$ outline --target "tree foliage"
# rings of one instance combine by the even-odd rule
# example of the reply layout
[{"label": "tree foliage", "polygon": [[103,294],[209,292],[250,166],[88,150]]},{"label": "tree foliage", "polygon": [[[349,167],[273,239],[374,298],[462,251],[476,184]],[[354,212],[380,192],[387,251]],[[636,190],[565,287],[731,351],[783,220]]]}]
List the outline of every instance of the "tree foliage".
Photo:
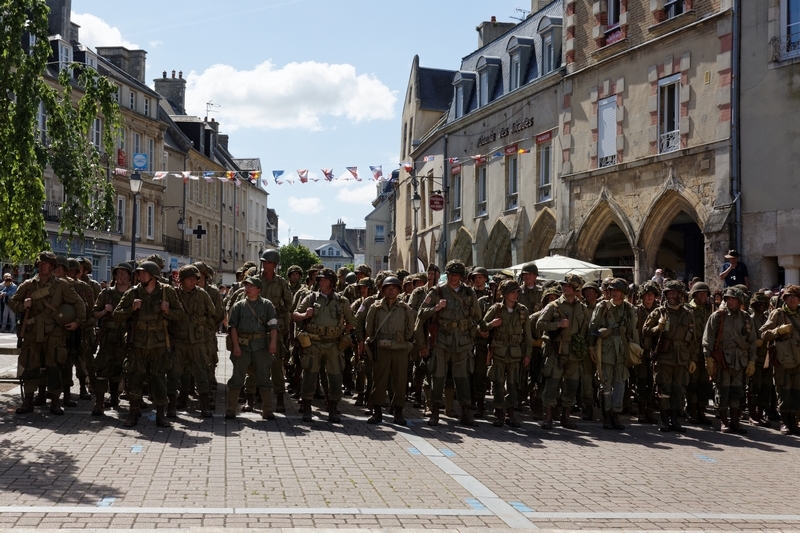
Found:
[{"label": "tree foliage", "polygon": [[312,265],[319,262],[319,258],[316,254],[306,247],[302,245],[293,246],[293,245],[279,247],[280,259],[280,275],[286,277],[287,271],[290,266],[295,265],[300,266],[305,273]]},{"label": "tree foliage", "polygon": [[[95,116],[103,116],[103,144],[108,154],[113,149],[115,133],[121,121],[115,97],[116,86],[93,69],[77,64],[69,65],[79,75],[73,80],[70,70],[64,69],[58,78],[59,91],[46,82],[45,77],[52,51],[48,37],[48,9],[45,0],[0,0],[1,43],[0,64],[0,201],[0,256],[17,263],[31,260],[41,249],[49,249],[43,211],[45,196],[44,170],[50,165],[63,186],[67,201],[62,205],[60,233],[82,237],[86,228],[106,230],[113,214],[113,186],[106,180],[99,153],[91,142],[89,135]],[[46,114],[46,137],[39,131],[38,116],[40,103]],[[74,88],[82,93],[76,103],[73,93]]]}]

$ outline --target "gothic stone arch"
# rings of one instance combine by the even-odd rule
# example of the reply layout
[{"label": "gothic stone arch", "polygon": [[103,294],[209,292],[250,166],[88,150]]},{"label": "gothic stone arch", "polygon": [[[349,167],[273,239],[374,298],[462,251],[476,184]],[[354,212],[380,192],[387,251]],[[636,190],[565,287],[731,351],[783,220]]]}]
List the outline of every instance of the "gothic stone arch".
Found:
[{"label": "gothic stone arch", "polygon": [[545,209],[538,216],[532,226],[525,244],[523,261],[526,262],[535,260],[549,255],[549,247],[556,233],[556,220],[550,209]]},{"label": "gothic stone arch", "polygon": [[465,265],[469,265],[473,263],[472,245],[473,237],[465,228],[461,227],[458,231],[452,247],[448,256],[448,260],[455,259],[461,260]]},{"label": "gothic stone arch", "polygon": [[502,220],[497,220],[489,235],[484,254],[484,266],[487,268],[506,268],[511,266],[511,234],[509,229]]},{"label": "gothic stone arch", "polygon": [[574,254],[576,258],[587,261],[592,261],[599,243],[607,229],[612,223],[616,223],[625,235],[630,244],[636,242],[635,233],[626,215],[619,205],[609,196],[609,195],[605,189],[588,216],[581,225],[578,231],[578,235],[574,249]]}]

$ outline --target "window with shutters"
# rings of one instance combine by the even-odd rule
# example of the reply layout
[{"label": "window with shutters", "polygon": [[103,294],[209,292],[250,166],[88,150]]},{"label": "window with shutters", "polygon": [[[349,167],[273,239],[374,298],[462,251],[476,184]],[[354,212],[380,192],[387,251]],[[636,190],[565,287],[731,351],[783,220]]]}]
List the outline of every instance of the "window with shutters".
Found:
[{"label": "window with shutters", "polygon": [[461,220],[462,194],[462,178],[461,173],[452,174],[452,183],[451,187],[452,197],[452,207],[451,211],[452,221],[457,221]]},{"label": "window with shutters", "polygon": [[539,202],[547,201],[551,199],[552,154],[552,146],[550,142],[540,145],[538,149],[539,163]]},{"label": "window with shutters", "polygon": [[598,108],[598,167],[601,168],[617,164],[616,137],[616,95],[600,100]]},{"label": "window with shutters", "polygon": [[476,216],[480,216],[485,215],[487,211],[486,170],[486,165],[476,167]]},{"label": "window with shutters", "polygon": [[516,155],[507,158],[506,163],[506,209],[508,210],[518,208],[518,158]]},{"label": "window with shutters", "polygon": [[659,134],[659,153],[666,153],[678,150],[680,147],[680,134],[679,130],[680,116],[680,73],[672,76],[659,80],[658,98]]}]

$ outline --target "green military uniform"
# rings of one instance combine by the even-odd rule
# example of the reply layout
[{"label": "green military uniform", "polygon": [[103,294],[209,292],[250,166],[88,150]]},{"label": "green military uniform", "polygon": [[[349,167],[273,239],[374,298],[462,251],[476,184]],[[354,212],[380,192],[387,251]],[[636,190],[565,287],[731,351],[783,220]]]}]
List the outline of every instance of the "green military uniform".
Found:
[{"label": "green military uniform", "polygon": [[218,287],[212,283],[214,275],[214,270],[203,262],[195,262],[194,265],[205,278],[204,284],[200,282],[197,285],[207,292],[213,303],[215,312],[206,331],[206,353],[210,363],[208,367],[208,381],[212,392],[216,390],[216,368],[219,362],[217,336],[216,335],[222,322],[225,317],[225,309],[224,302]]},{"label": "green military uniform", "polygon": [[767,356],[768,344],[761,337],[760,331],[769,318],[766,308],[769,303],[769,298],[762,292],[758,292],[753,295],[750,303],[753,322],[758,337],[757,342],[755,372],[750,378],[748,388],[748,410],[751,423],[764,427],[770,427],[769,421],[764,417],[771,403],[773,384],[773,376],[770,368],[764,368]]},{"label": "green military uniform", "polygon": [[[474,349],[474,370],[472,374],[471,386],[473,397],[477,407],[475,418],[483,418],[485,414],[485,400],[487,388],[487,373],[488,369],[487,358],[490,342],[489,331],[483,328],[483,323],[479,324],[480,330],[475,338]],[[480,314],[485,318],[486,314],[495,303],[492,295],[488,294],[479,298],[478,302],[480,310]]]},{"label": "green military uniform", "polygon": [[[71,388],[74,383],[72,379],[72,367],[75,366],[75,375],[78,379],[80,384],[80,399],[91,399],[86,387],[87,379],[93,382],[96,371],[94,359],[95,321],[91,311],[95,302],[94,293],[91,286],[76,277],[66,277],[65,279],[84,302],[84,306],[87,311],[85,320],[81,323],[79,330],[68,332],[67,337],[68,363],[62,367],[62,386],[64,393],[64,406],[72,407],[77,406],[77,402],[71,399]],[[80,272],[80,263],[75,259],[70,257],[67,261],[69,271]]]},{"label": "green military uniform", "polygon": [[[697,362],[697,367],[694,372],[690,373],[687,389],[687,400],[689,407],[690,420],[699,424],[711,425],[711,421],[706,417],[705,412],[710,400],[713,396],[713,386],[703,361],[703,354],[702,339],[707,322],[712,312],[711,304],[700,305],[693,297],[687,305],[692,313],[694,320],[694,338],[695,342],[693,360]],[[695,283],[690,292],[691,297],[699,291],[708,291],[710,296],[710,288],[704,283]]]},{"label": "green military uniform", "polygon": [[[514,416],[514,409],[518,402],[517,396],[520,377],[520,369],[530,363],[529,356],[530,348],[533,342],[530,325],[528,308],[517,301],[510,308],[505,302],[493,304],[486,312],[480,324],[481,331],[490,331],[491,365],[488,370],[488,377],[493,384],[493,405],[496,419],[494,426],[501,427],[505,421],[512,427],[520,426]],[[519,291],[519,285],[513,281],[506,281],[499,288],[504,297],[512,291]],[[501,325],[495,326],[491,323],[496,319],[501,319]]]},{"label": "green military uniform", "polygon": [[[362,353],[359,359],[353,366],[356,372],[355,389],[357,395],[356,402],[356,406],[363,406],[368,402],[367,398],[372,390],[373,386],[373,359],[368,354]],[[371,295],[364,298],[360,298],[354,301],[351,306],[355,319],[356,324],[354,330],[356,341],[359,345],[363,345],[367,336],[366,327],[366,321],[368,310],[378,299],[378,295]],[[373,281],[368,278],[364,278],[358,282],[360,286],[366,286],[371,287]]]},{"label": "green military uniform", "polygon": [[[541,390],[537,391],[534,390],[541,379],[540,377],[543,361],[541,357],[536,358],[531,352],[531,361],[528,366],[521,369],[519,384],[519,402],[534,397],[530,404],[532,410],[535,402],[537,406],[542,398],[536,399],[537,394],[541,397]],[[520,283],[521,289],[519,299],[519,303],[527,308],[531,315],[543,309],[541,303],[543,294],[543,290],[535,283],[531,286],[527,286],[523,283]],[[538,276],[538,267],[532,262],[523,265],[523,273],[536,273]],[[535,323],[532,327],[532,333],[536,330]]]},{"label": "green military uniform", "polygon": [[[225,418],[235,418],[236,404],[240,391],[244,384],[248,369],[252,368],[256,386],[260,390],[262,397],[262,417],[268,419],[274,418],[271,408],[273,381],[270,376],[275,356],[268,351],[272,331],[279,332],[279,319],[273,304],[268,300],[260,296],[252,302],[246,298],[238,300],[232,308],[229,320],[229,327],[235,330],[242,356],[237,357],[232,352],[233,373],[228,382],[228,405]],[[250,283],[262,290],[263,287],[261,278],[251,277],[244,283]]]},{"label": "green military uniform", "polygon": [[[751,316],[738,308],[732,312],[726,306],[712,314],[706,326],[703,337],[703,350],[706,357],[706,365],[709,369],[709,375],[713,378],[719,398],[719,413],[723,432],[747,433],[739,424],[739,417],[741,413],[741,401],[744,397],[744,388],[745,372],[749,377],[755,371],[757,333]],[[723,297],[726,302],[731,298],[736,298],[739,304],[745,299],[739,290],[728,288]],[[714,361],[713,352],[718,349],[723,350],[723,361]],[[730,421],[728,421],[728,409],[730,409]]]},{"label": "green military uniform", "polygon": [[[591,357],[583,359],[581,363],[580,375],[579,404],[583,412],[582,419],[586,421],[590,421],[594,420],[594,408],[596,393],[600,386],[596,374],[596,366]],[[584,302],[591,317],[598,304],[597,300],[593,305],[585,297],[585,292],[587,289],[596,291],[598,298],[601,294],[599,287],[593,282],[586,282],[581,289],[581,294],[584,295]]]},{"label": "green military uniform", "polygon": [[277,406],[279,412],[285,411],[283,396],[285,392],[285,383],[284,362],[288,357],[288,341],[290,333],[292,297],[292,293],[287,281],[277,274],[269,281],[263,272],[260,277],[262,284],[261,297],[269,300],[273,305],[277,314],[279,330],[278,351],[274,359],[271,371],[274,392],[277,396]]},{"label": "green military uniform", "polygon": [[[615,305],[610,299],[598,304],[593,312],[589,327],[591,338],[600,338],[594,357],[599,359],[599,377],[604,423],[605,429],[624,429],[617,418],[623,408],[625,383],[629,376],[626,362],[631,343],[640,344],[637,325],[637,314],[633,305],[623,299],[621,305]],[[619,290],[624,296],[628,291],[628,287],[624,280],[616,278],[611,285],[612,290]]]},{"label": "green military uniform", "polygon": [[[661,295],[661,287],[653,281],[646,281],[640,288],[640,303],[635,306],[638,333],[641,347],[643,351],[640,364],[632,367],[631,372],[636,380],[636,394],[639,413],[638,414],[638,423],[657,423],[653,413],[654,409],[654,394],[653,389],[655,380],[651,356],[653,349],[653,337],[643,335],[643,329],[647,319],[653,311],[657,310]],[[651,306],[647,307],[643,302],[643,296],[648,292],[654,293],[655,298]]]},{"label": "green military uniform", "polygon": [[[22,337],[18,364],[23,369],[20,376],[23,382],[24,404],[16,410],[19,415],[33,411],[33,396],[39,385],[41,369],[45,367],[47,388],[51,395],[51,412],[55,414],[63,414],[60,404],[60,395],[62,390],[61,369],[67,362],[67,351],[65,347],[65,337],[66,331],[61,323],[65,311],[61,305],[66,304],[73,306],[75,315],[73,321],[80,325],[85,322],[86,310],[84,302],[75,292],[67,281],[58,278],[52,273],[47,282],[43,282],[38,274],[20,284],[16,292],[7,303],[13,311],[22,317]],[[36,263],[47,262],[55,267],[57,263],[55,255],[50,252],[41,252]],[[32,301],[29,311],[25,314],[25,302],[29,297]]]},{"label": "green military uniform", "polygon": [[[143,392],[143,383],[147,379],[157,410],[157,424],[166,427],[170,424],[163,418],[163,413],[168,403],[166,377],[171,367],[171,358],[168,345],[169,339],[167,330],[170,322],[176,324],[186,319],[186,314],[183,310],[175,290],[170,286],[157,281],[150,293],[140,284],[128,290],[124,295],[113,313],[114,321],[123,322],[132,319],[130,346],[125,363],[125,374],[130,382],[129,399],[131,407],[130,416],[125,425],[130,427],[136,424],[140,415],[140,403]],[[135,270],[148,272],[154,279],[158,273],[158,267],[154,262],[144,261]],[[141,300],[141,307],[135,312],[133,306],[135,300]],[[160,307],[162,302],[167,302],[169,311],[164,313]]]},{"label": "green military uniform", "polygon": [[[432,398],[431,389],[431,378],[429,374],[427,360],[422,358],[419,352],[420,349],[428,347],[427,340],[427,324],[421,324],[419,327],[423,329],[423,334],[424,344],[420,345],[415,343],[415,347],[412,351],[411,357],[412,369],[412,381],[415,392],[415,407],[422,407],[422,391],[424,391],[426,406],[427,410],[430,411]],[[414,313],[418,315],[419,309],[427,294],[430,289],[427,285],[427,274],[419,274],[419,277],[425,281],[426,285],[414,288],[408,298],[407,302]],[[415,320],[415,333],[418,327]]]}]

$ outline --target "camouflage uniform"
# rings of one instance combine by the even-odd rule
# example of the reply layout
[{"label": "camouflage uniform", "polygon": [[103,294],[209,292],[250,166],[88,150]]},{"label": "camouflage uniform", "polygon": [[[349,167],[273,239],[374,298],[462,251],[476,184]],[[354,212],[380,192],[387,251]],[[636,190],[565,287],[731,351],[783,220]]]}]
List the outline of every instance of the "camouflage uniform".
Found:
[{"label": "camouflage uniform", "polygon": [[72,367],[75,366],[75,374],[79,381],[80,387],[79,398],[85,400],[91,398],[87,390],[87,378],[93,383],[95,372],[94,351],[95,333],[94,329],[95,321],[91,311],[95,303],[94,293],[90,285],[78,279],[81,268],[77,259],[58,256],[58,260],[66,260],[68,275],[65,279],[81,298],[87,311],[86,318],[78,330],[68,333],[67,338],[68,362],[62,368],[62,387],[64,391],[64,406],[72,407],[77,406],[77,402],[71,399],[72,375]]},{"label": "camouflage uniform", "polygon": [[764,368],[767,357],[768,344],[761,337],[760,330],[768,320],[769,316],[766,310],[760,311],[769,305],[769,299],[763,292],[759,291],[753,295],[750,302],[751,314],[758,338],[756,342],[757,346],[756,355],[755,373],[750,377],[748,385],[748,408],[750,420],[752,424],[764,427],[770,427],[769,421],[765,417],[771,403],[773,386],[773,378],[771,368]]},{"label": "camouflage uniform", "polygon": [[[653,281],[647,281],[640,286],[640,302],[635,308],[637,316],[637,328],[640,341],[643,351],[640,364],[632,367],[631,372],[636,380],[636,393],[638,408],[638,423],[657,423],[653,413],[654,409],[654,394],[653,389],[655,381],[651,356],[653,349],[653,337],[647,336],[643,334],[644,325],[650,314],[658,308],[661,297],[661,287]],[[646,307],[642,300],[644,296],[648,292],[655,295],[655,299],[651,307]]]},{"label": "camouflage uniform", "polygon": [[704,363],[702,339],[706,324],[712,312],[711,305],[701,305],[692,297],[699,292],[704,291],[710,292],[710,288],[704,283],[695,283],[690,292],[691,301],[687,305],[694,317],[694,354],[692,359],[698,364],[694,372],[690,373],[687,389],[687,399],[689,406],[690,421],[705,425],[711,425],[711,421],[706,417],[705,412],[710,400],[713,396],[713,387]]},{"label": "camouflage uniform", "polygon": [[292,296],[291,290],[287,281],[276,273],[272,279],[268,280],[262,271],[261,278],[262,284],[261,297],[269,300],[273,305],[277,314],[279,330],[278,351],[274,357],[271,373],[274,391],[277,397],[277,412],[285,412],[284,402],[285,384],[284,362],[289,359],[288,340],[290,335]]}]

